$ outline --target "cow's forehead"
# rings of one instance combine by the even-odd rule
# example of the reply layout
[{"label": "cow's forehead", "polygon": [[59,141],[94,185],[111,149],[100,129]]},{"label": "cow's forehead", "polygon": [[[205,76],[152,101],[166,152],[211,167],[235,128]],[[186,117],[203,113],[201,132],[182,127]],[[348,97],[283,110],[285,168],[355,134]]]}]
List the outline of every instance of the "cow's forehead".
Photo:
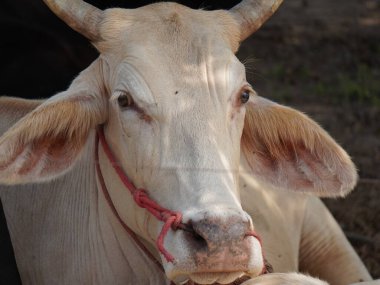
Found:
[{"label": "cow's forehead", "polygon": [[133,45],[144,45],[147,49],[152,44],[156,50],[162,48],[178,49],[178,51],[182,49],[183,53],[188,52],[189,47],[201,47],[208,42],[228,48],[234,52],[238,49],[240,34],[238,27],[233,17],[226,11],[212,11],[194,10],[175,3],[156,3],[136,9],[109,9],[105,11],[105,15],[100,27],[100,31],[102,40],[98,45],[101,51],[113,50],[113,51]]},{"label": "cow's forehead", "polygon": [[159,64],[152,65],[146,57],[134,57],[127,57],[117,66],[117,70],[113,86],[110,88],[116,99],[119,93],[125,91],[130,93],[138,105],[150,114],[165,114],[165,117],[180,115],[190,115],[187,119],[193,118],[197,114],[198,119],[212,117],[216,120],[226,112],[230,102],[233,102],[236,95],[246,83],[244,66],[235,58],[231,58],[228,60],[221,60],[210,58],[209,60],[196,65],[181,66],[181,64],[169,64],[162,62]]},{"label": "cow's forehead", "polygon": [[[167,102],[168,97],[173,102],[173,95],[179,94],[183,104],[189,104],[189,100],[203,101],[204,106],[217,100],[226,102],[230,96],[240,88],[245,78],[244,66],[237,60],[232,49],[232,28],[227,29],[228,21],[232,21],[224,11],[216,11],[212,12],[192,9],[173,3],[159,3],[133,10],[117,9],[109,10],[102,26],[102,33],[104,41],[100,43],[100,50],[112,57],[116,74],[113,87],[117,89],[126,89],[140,95],[147,104]],[[214,99],[204,98],[209,95]],[[170,106],[173,104],[163,104],[163,106]]]}]

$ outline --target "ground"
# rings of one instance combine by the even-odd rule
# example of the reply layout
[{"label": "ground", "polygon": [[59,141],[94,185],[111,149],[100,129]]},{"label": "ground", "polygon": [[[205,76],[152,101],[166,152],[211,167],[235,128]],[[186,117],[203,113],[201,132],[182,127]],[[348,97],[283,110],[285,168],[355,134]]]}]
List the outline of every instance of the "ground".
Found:
[{"label": "ground", "polygon": [[359,171],[360,179],[357,187],[347,198],[334,200],[328,199],[324,200],[374,277],[380,278],[380,125],[379,121],[380,117],[380,1],[347,0],[343,1],[320,0],[316,1],[300,0],[284,1],[278,12],[265,27],[248,40],[240,49],[239,56],[248,68],[249,80],[260,95],[296,108],[306,113],[322,125],[351,155]]}]

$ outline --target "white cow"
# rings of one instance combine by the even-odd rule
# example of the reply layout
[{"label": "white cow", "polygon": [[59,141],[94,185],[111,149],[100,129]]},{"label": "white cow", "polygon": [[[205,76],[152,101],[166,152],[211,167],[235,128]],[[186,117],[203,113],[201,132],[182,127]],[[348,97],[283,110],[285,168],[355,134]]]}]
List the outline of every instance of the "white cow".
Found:
[{"label": "white cow", "polygon": [[[72,27],[90,39],[100,53],[100,57],[78,76],[68,89],[43,102],[15,99],[4,97],[0,99],[0,170],[1,196],[21,278],[24,284],[195,284],[327,284],[322,281],[295,272],[304,272],[336,285],[372,280],[370,276],[332,217],[320,201],[305,193],[313,193],[319,196],[344,196],[354,187],[357,179],[355,167],[348,156],[325,131],[303,114],[259,97],[246,81],[244,67],[234,55],[242,41],[261,26],[282,1],[246,0],[229,11],[211,11],[193,10],[174,3],[157,3],[134,10],[118,9],[100,10],[79,0],[45,1],[51,9]],[[264,257],[274,268],[274,273],[264,275]]]}]

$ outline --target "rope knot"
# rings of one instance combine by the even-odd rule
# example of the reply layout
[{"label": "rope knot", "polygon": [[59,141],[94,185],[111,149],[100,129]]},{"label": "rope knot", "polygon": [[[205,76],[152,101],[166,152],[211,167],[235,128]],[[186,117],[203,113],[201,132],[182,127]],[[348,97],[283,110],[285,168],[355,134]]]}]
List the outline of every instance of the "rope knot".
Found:
[{"label": "rope knot", "polygon": [[172,214],[175,218],[173,222],[172,223],[171,228],[175,231],[177,230],[182,221],[182,214],[179,212],[173,212]]},{"label": "rope knot", "polygon": [[180,224],[182,224],[182,214],[179,212],[172,211],[168,210],[161,212],[161,220],[165,222],[165,223],[169,221],[169,225],[170,224],[172,229],[175,231],[179,228]]}]

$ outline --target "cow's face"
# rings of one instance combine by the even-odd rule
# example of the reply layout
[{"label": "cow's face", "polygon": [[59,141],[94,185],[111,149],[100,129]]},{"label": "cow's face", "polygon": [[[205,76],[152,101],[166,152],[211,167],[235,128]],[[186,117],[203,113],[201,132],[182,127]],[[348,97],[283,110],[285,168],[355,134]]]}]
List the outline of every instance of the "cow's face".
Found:
[{"label": "cow's face", "polygon": [[[167,277],[178,282],[191,279],[200,284],[229,283],[244,274],[256,276],[262,271],[263,261],[260,242],[249,233],[254,229],[254,222],[242,209],[239,199],[238,171],[241,149],[247,160],[256,179],[275,187],[328,195],[343,195],[353,188],[356,180],[355,168],[347,155],[317,124],[298,112],[258,97],[246,81],[244,68],[234,55],[240,41],[248,35],[243,28],[257,29],[280,1],[263,1],[264,13],[245,14],[247,9],[255,2],[245,1],[245,5],[235,7],[235,13],[223,11],[212,12],[195,11],[173,3],[159,3],[135,10],[111,9],[86,19],[97,24],[84,31],[84,26],[71,24],[73,10],[69,10],[69,24],[93,40],[101,54],[99,59],[79,75],[68,90],[51,98],[24,118],[0,138],[0,182],[12,184],[50,180],[71,168],[97,125],[104,124],[106,138],[119,162],[136,186],[147,189],[151,198],[168,209],[182,212],[184,221],[193,232],[169,231],[163,246],[176,258],[173,263],[162,258]],[[110,195],[122,219],[143,238],[153,245],[162,227],[162,223],[153,218],[146,210],[137,207],[129,193],[124,189],[106,158],[101,152],[100,160]],[[257,21],[239,22],[240,16],[244,19],[255,16]]]},{"label": "cow's face", "polygon": [[[197,235],[179,231],[171,234],[166,240],[166,248],[176,257],[176,263],[165,264],[169,278],[178,279],[180,275],[192,273],[198,283],[208,283],[232,281],[245,272],[256,275],[261,272],[263,265],[259,242],[254,237],[245,237],[252,228],[251,218],[241,209],[238,193],[238,173],[240,154],[240,141],[244,123],[245,105],[254,91],[246,81],[244,66],[237,60],[231,47],[237,47],[238,31],[226,12],[209,12],[192,10],[176,4],[161,3],[145,7],[133,12],[119,9],[109,10],[101,28],[104,41],[97,45],[103,52],[103,60],[110,71],[107,88],[110,92],[109,117],[106,127],[106,137],[127,174],[137,186],[147,189],[153,199],[166,208],[183,212],[183,222],[190,223]],[[142,235],[153,242],[162,226],[148,230],[143,218],[140,224],[134,227]],[[209,276],[209,272],[232,272],[218,280],[218,275]],[[229,20],[229,30],[224,29]]]}]

